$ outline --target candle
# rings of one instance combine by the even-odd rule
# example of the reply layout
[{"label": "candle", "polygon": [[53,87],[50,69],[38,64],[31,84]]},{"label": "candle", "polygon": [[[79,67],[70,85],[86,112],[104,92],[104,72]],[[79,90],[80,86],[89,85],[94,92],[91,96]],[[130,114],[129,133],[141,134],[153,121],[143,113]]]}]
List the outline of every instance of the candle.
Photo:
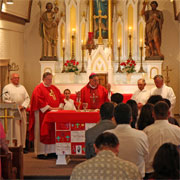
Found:
[{"label": "candle", "polygon": [[140,47],[143,47],[143,41],[144,40],[140,39]]},{"label": "candle", "polygon": [[75,28],[73,28],[72,31],[72,35],[75,36]]},{"label": "candle", "polygon": [[63,39],[62,43],[63,49],[65,46],[64,47],[65,44],[64,39]]},{"label": "candle", "polygon": [[81,40],[81,44],[83,45],[83,40]]},{"label": "candle", "polygon": [[128,29],[129,29],[129,35],[131,35],[132,27],[130,25]]},{"label": "candle", "polygon": [[120,42],[121,42],[119,38],[118,40],[118,47],[120,47]]}]

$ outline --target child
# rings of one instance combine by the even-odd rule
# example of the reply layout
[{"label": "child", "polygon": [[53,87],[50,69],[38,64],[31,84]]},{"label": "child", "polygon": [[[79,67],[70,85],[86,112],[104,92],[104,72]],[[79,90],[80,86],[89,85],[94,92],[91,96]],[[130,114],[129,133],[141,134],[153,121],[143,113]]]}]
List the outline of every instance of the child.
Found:
[{"label": "child", "polygon": [[62,103],[60,104],[60,108],[66,110],[76,110],[76,108],[74,104],[74,100],[70,99],[71,91],[69,89],[65,89],[64,92],[65,100],[64,98],[64,103]]}]

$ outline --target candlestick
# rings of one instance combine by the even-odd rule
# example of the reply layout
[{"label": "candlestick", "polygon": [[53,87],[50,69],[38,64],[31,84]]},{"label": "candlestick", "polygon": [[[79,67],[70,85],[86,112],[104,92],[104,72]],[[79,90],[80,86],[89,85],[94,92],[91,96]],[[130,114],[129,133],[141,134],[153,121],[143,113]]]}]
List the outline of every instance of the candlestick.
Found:
[{"label": "candlestick", "polygon": [[74,51],[74,47],[75,33],[75,29],[73,27],[72,32],[72,55],[71,59],[75,59]]},{"label": "candlestick", "polygon": [[86,47],[85,46],[83,43],[83,40],[81,40],[82,46],[82,67],[80,73],[86,73],[86,72],[84,68],[84,51]]},{"label": "candlestick", "polygon": [[121,66],[120,68],[121,61],[120,63],[121,50],[120,40],[118,40],[118,68],[117,72],[122,73]]},{"label": "candlestick", "polygon": [[[140,68],[138,72],[141,73],[145,73],[145,72],[142,65],[142,61],[143,49],[143,43],[142,46],[140,46],[141,57],[140,62]],[[141,43],[142,38],[140,41]]]},{"label": "candlestick", "polygon": [[[63,68],[62,73],[66,72],[65,71],[65,64],[64,66],[65,62],[65,46],[62,47],[63,53]],[[63,41],[64,41],[64,40],[63,39]]]},{"label": "candlestick", "polygon": [[96,46],[94,42],[93,35],[94,37],[93,32],[89,32],[88,35],[88,40],[86,44],[86,47],[84,48],[88,49],[89,53],[90,56],[92,51],[92,50],[96,48]]},{"label": "candlestick", "polygon": [[131,39],[132,37],[130,33],[128,37],[129,37],[129,59],[133,59],[132,58],[131,45]]}]

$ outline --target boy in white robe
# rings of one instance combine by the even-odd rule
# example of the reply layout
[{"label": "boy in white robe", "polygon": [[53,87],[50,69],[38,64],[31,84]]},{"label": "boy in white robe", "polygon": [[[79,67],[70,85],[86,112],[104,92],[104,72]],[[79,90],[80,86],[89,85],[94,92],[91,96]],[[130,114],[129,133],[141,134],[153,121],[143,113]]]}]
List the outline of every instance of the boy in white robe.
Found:
[{"label": "boy in white robe", "polygon": [[62,103],[60,104],[60,108],[66,110],[76,110],[76,108],[74,104],[74,100],[70,99],[71,91],[69,89],[65,89],[64,92],[65,100],[64,98],[64,103]]}]

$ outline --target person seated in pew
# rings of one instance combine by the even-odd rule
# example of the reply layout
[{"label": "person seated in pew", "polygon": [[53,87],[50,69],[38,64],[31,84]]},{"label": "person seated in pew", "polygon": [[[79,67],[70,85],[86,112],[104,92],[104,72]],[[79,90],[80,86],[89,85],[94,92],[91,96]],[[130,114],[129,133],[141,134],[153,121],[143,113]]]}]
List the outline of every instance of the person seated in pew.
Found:
[{"label": "person seated in pew", "polygon": [[112,94],[111,98],[111,102],[114,106],[115,107],[120,103],[124,102],[123,101],[123,95],[119,93],[115,93],[113,94]]},{"label": "person seated in pew", "polygon": [[101,118],[100,122],[93,127],[89,129],[85,132],[85,145],[86,151],[85,149],[86,154],[86,158],[91,158],[95,156],[95,151],[93,145],[97,136],[106,130],[115,128],[116,126],[112,119],[113,119],[114,113],[114,107],[112,103],[108,102],[107,102],[103,104],[100,109],[100,114]]},{"label": "person seated in pew", "polygon": [[151,179],[155,179],[153,180],[160,179],[180,179],[180,154],[178,150],[179,147],[177,145],[170,143],[164,143],[164,144],[160,146],[160,147],[156,153],[153,162],[153,166],[154,172]]},{"label": "person seated in pew", "polygon": [[138,168],[142,178],[145,176],[145,163],[147,160],[149,152],[149,145],[147,136],[144,132],[131,127],[130,125],[132,118],[132,114],[131,107],[127,104],[121,103],[116,106],[114,113],[114,116],[117,124],[116,128],[109,130],[105,131],[108,132],[113,133],[117,136],[120,143],[119,152],[118,156],[123,159],[127,161],[129,161],[137,165]]},{"label": "person seated in pew", "polygon": [[60,109],[69,110],[76,110],[75,103],[74,105],[74,100],[70,98],[71,92],[69,89],[65,89],[64,91],[64,95],[65,97],[62,104],[61,102],[60,105]]},{"label": "person seated in pew", "polygon": [[97,155],[94,157],[86,161],[81,163],[74,168],[71,175],[70,180],[97,180],[104,179],[102,180],[108,179],[108,180],[112,179],[127,180],[138,180],[140,179],[140,175],[137,166],[133,163],[123,160],[118,157],[119,147],[121,148],[121,146],[118,139],[115,135],[111,133],[106,132],[101,134],[100,134],[95,141],[94,147]]},{"label": "person seated in pew", "polygon": [[[2,148],[5,152],[5,154],[11,153],[11,158],[12,156],[12,152],[10,152],[8,146],[6,142],[6,139],[4,129],[0,121],[0,148]],[[2,178],[1,167],[1,156],[0,159],[0,180]],[[0,150],[0,155],[2,155],[1,151]]]}]

